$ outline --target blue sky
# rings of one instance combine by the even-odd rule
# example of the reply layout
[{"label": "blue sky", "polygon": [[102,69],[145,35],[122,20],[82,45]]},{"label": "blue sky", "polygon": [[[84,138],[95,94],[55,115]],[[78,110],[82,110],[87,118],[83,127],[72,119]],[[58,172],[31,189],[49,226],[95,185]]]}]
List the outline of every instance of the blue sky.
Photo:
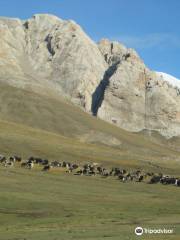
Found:
[{"label": "blue sky", "polygon": [[37,13],[50,13],[58,16],[64,19],[73,19],[82,26],[88,35],[96,41],[106,37],[112,40],[117,40],[124,43],[129,47],[135,48],[143,59],[148,67],[154,70],[161,71],[171,74],[180,79],[180,29],[179,25],[180,21],[180,0],[0,0],[0,16],[17,17],[26,19]]}]

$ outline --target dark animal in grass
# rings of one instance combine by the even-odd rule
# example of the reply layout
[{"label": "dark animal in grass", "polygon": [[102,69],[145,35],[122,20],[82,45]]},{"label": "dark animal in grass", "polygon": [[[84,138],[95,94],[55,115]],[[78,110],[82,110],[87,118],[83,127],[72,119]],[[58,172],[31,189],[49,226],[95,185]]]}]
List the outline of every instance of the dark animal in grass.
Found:
[{"label": "dark animal in grass", "polygon": [[74,169],[78,169],[76,168],[80,167],[76,164],[72,164],[72,168]]},{"label": "dark animal in grass", "polygon": [[87,175],[88,173],[87,169],[83,169],[82,171],[82,175]]},{"label": "dark animal in grass", "polygon": [[141,172],[142,171],[138,170],[134,173],[138,176],[139,176]]},{"label": "dark animal in grass", "polygon": [[97,167],[97,170],[98,174],[101,174],[103,171],[102,167]]},{"label": "dark animal in grass", "polygon": [[34,163],[32,161],[28,160],[27,162],[23,162],[21,163],[21,167],[28,168],[28,169],[32,169],[34,167]]},{"label": "dark animal in grass", "polygon": [[157,175],[156,175],[152,177],[149,182],[150,184],[154,184],[160,182],[161,176]]},{"label": "dark animal in grass", "polygon": [[160,179],[160,183],[165,184],[163,185],[171,184],[175,184],[176,183],[176,179],[173,177],[164,177]]},{"label": "dark animal in grass", "polygon": [[123,180],[123,176],[124,177],[121,173],[119,176],[118,174],[118,179],[121,180]]},{"label": "dark animal in grass", "polygon": [[122,169],[121,172],[122,174],[126,174],[128,172],[124,169]]},{"label": "dark animal in grass", "polygon": [[31,156],[31,157],[28,158],[29,163],[30,162],[34,162],[35,160],[35,158]]},{"label": "dark animal in grass", "polygon": [[114,176],[118,176],[121,172],[122,171],[118,168],[112,168],[111,172],[110,170],[110,175]]},{"label": "dark animal in grass", "polygon": [[27,162],[27,167],[28,169],[32,169],[34,167],[34,163],[32,162]]},{"label": "dark animal in grass", "polygon": [[11,162],[15,162],[15,158],[13,157],[9,157],[9,161]]},{"label": "dark animal in grass", "polygon": [[46,159],[45,159],[43,160],[42,161],[42,165],[48,165],[49,163],[50,162]]},{"label": "dark animal in grass", "polygon": [[15,156],[11,156],[9,159],[10,162],[21,162],[22,158],[21,160],[21,157]]},{"label": "dark animal in grass", "polygon": [[62,167],[66,167],[66,164],[68,164],[64,161],[63,160]]},{"label": "dark animal in grass", "polygon": [[91,170],[93,171],[90,170],[88,173],[91,177],[92,175],[95,176],[95,171]]},{"label": "dark animal in grass", "polygon": [[0,157],[0,163],[4,163],[6,161],[6,157],[2,155]]},{"label": "dark animal in grass", "polygon": [[51,166],[49,165],[45,165],[42,170],[43,171],[49,171],[51,168]]},{"label": "dark animal in grass", "polygon": [[138,182],[142,182],[144,178],[143,174],[142,176],[141,174],[138,179]]},{"label": "dark animal in grass", "polygon": [[18,156],[14,156],[16,161],[17,162],[21,162],[22,160],[22,158]]},{"label": "dark animal in grass", "polygon": [[[133,181],[134,176],[130,173],[129,172],[126,176],[127,180],[132,181]],[[123,176],[123,175],[122,174],[122,176]]]},{"label": "dark animal in grass", "polygon": [[43,163],[43,159],[39,158],[37,158],[37,157],[32,160],[32,161],[37,164],[42,165]]}]

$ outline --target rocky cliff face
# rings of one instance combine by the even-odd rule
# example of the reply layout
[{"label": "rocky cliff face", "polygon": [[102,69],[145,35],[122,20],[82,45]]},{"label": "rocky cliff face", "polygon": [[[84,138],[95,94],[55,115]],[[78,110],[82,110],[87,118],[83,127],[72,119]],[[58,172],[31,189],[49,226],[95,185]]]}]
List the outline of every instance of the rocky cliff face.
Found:
[{"label": "rocky cliff face", "polygon": [[125,129],[132,131],[139,131],[144,128],[145,124],[145,91],[148,71],[143,63],[136,53],[136,52],[131,49],[127,49],[123,46],[117,43],[116,42],[112,43],[107,40],[104,40],[99,43],[99,48],[104,56],[106,61],[109,65],[109,69],[107,71],[107,75],[106,86],[101,100],[98,105],[98,110],[96,110],[96,115]]},{"label": "rocky cliff face", "polygon": [[[107,40],[102,40],[99,44],[99,48],[109,66],[110,73],[104,89],[104,92],[96,113],[99,117],[115,124],[127,130],[134,131],[139,131],[143,129],[155,130],[168,137],[180,134],[180,121],[179,117],[180,113],[180,90],[178,84],[174,85],[165,81],[161,75],[151,71],[146,67],[135,51],[131,49],[127,49],[123,46],[115,42],[110,42]],[[113,73],[110,72],[113,68]]]},{"label": "rocky cliff face", "polygon": [[91,111],[91,96],[97,86],[103,77],[106,68],[106,64],[97,46],[82,30],[74,21],[64,21],[54,16],[48,15],[35,15],[33,18],[26,21],[21,21],[17,19],[0,19],[0,75],[2,80],[20,87],[30,88],[35,91],[39,91],[43,92],[52,91],[56,92],[61,95],[69,98],[74,102],[82,107],[89,112]]},{"label": "rocky cliff face", "polygon": [[19,87],[44,94],[66,97],[86,111],[94,115],[129,131],[140,131],[144,129],[156,130],[168,137],[180,134],[180,89],[164,80],[162,76],[153,72],[148,69],[138,55],[133,49],[129,49],[117,42],[111,42],[105,39],[96,44],[91,40],[75,22],[71,21],[64,21],[54,16],[41,14],[43,15],[37,15],[26,21],[22,21],[15,19],[0,18],[0,81]]}]

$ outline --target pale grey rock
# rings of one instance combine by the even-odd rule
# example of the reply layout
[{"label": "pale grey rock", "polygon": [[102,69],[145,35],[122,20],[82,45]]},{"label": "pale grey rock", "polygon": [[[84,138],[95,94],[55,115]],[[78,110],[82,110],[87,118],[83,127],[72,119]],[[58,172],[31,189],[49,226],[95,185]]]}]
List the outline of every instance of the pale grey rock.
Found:
[{"label": "pale grey rock", "polygon": [[163,136],[170,137],[180,134],[180,90],[178,87],[174,87],[166,82],[155,73],[148,69],[138,55],[133,49],[128,49],[119,44],[105,40],[104,40],[99,43],[99,47],[109,66],[109,70],[114,72],[108,73],[103,88],[101,84],[100,88],[103,90],[101,95],[99,89],[98,93],[99,99],[95,105],[99,107],[95,109],[95,115],[107,121],[115,124],[120,127],[130,131],[140,131],[144,129],[159,131]]},{"label": "pale grey rock", "polygon": [[83,31],[80,26],[73,21],[64,21],[54,16],[45,14],[39,14],[26,21],[22,21],[14,19],[7,19],[1,18],[0,23],[0,41],[1,45],[0,50],[0,80],[16,86],[30,89],[35,91],[48,92],[55,92],[60,95],[67,97],[80,106],[84,108],[87,112],[91,112],[91,97],[97,86],[103,77],[106,68],[106,64],[97,46]]},{"label": "pale grey rock", "polygon": [[170,137],[180,135],[180,89],[175,87],[174,87],[161,79],[155,72],[154,74],[154,78],[152,81],[153,83],[151,88],[147,89],[146,94],[146,110],[147,128],[150,129],[158,131],[163,135],[167,137]]},{"label": "pale grey rock", "polygon": [[118,126],[131,131],[139,131],[144,129],[145,123],[145,94],[146,82],[147,78],[146,73],[148,70],[137,54],[134,50],[125,48],[124,46],[115,42],[110,43],[108,44],[105,40],[105,45],[107,50],[107,45],[111,46],[111,54],[108,53],[108,61],[107,58],[107,51],[105,52],[101,42],[99,47],[109,64],[109,68],[107,72],[107,76],[106,85],[104,92],[100,101],[99,107],[96,114],[101,118],[106,120],[117,125]]},{"label": "pale grey rock", "polygon": [[166,82],[158,75],[147,68],[135,50],[127,48],[118,42],[112,42],[106,39],[101,40],[98,44],[94,43],[84,32],[80,26],[73,21],[65,21],[52,15],[44,14],[36,14],[31,19],[22,21],[18,19],[0,18],[0,81],[4,82],[11,85],[44,94],[71,100],[75,104],[79,106],[87,112],[129,131],[133,131],[137,132],[145,129],[158,131],[167,137],[171,137],[176,135],[180,135],[180,89],[171,85]]}]

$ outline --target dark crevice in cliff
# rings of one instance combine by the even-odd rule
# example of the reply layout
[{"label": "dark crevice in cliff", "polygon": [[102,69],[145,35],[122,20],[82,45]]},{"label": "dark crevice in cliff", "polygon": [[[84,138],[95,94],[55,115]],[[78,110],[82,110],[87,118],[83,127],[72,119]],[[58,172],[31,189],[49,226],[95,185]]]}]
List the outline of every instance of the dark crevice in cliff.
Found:
[{"label": "dark crevice in cliff", "polygon": [[55,55],[55,52],[53,48],[52,47],[52,42],[53,36],[49,35],[45,38],[45,42],[47,42],[47,48],[52,57]]},{"label": "dark crevice in cliff", "polygon": [[116,72],[118,64],[121,62],[119,61],[112,65],[106,70],[104,75],[103,78],[98,86],[92,95],[92,98],[91,111],[93,115],[93,116],[97,116],[98,111],[101,106],[104,99],[105,91],[106,89],[109,85],[109,81],[112,75]]}]

